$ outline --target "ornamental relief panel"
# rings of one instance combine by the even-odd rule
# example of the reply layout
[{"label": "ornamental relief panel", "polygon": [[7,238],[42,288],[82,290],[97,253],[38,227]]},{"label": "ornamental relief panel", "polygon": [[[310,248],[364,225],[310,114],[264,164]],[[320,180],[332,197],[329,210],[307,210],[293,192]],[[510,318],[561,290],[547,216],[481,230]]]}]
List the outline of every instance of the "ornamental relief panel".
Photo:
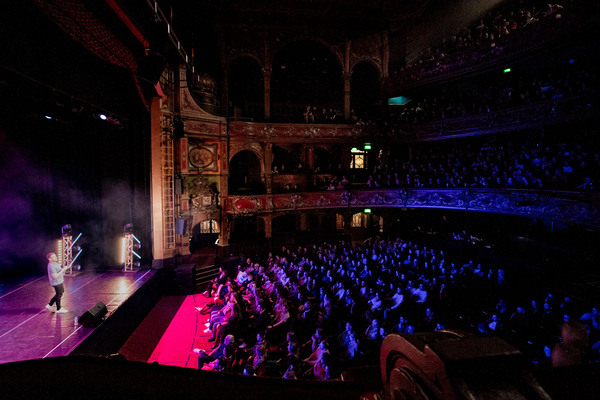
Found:
[{"label": "ornamental relief panel", "polygon": [[218,172],[218,144],[206,145],[198,144],[195,146],[190,146],[188,150],[188,158],[190,166],[190,170],[195,170],[199,172],[207,171]]},{"label": "ornamental relief panel", "polygon": [[350,64],[353,65],[357,62],[363,60],[371,60],[377,65],[379,70],[381,71],[383,44],[383,39],[381,34],[375,34],[370,36],[356,40],[351,42],[350,59]]},{"label": "ornamental relief panel", "polygon": [[218,212],[218,191],[216,182],[211,182],[206,176],[201,175],[188,178],[188,184],[190,195],[190,203],[192,211],[213,214]]},{"label": "ornamental relief panel", "polygon": [[190,119],[185,119],[185,129],[186,133],[194,134],[211,135],[219,135],[222,130],[222,124],[209,123],[202,121]]}]

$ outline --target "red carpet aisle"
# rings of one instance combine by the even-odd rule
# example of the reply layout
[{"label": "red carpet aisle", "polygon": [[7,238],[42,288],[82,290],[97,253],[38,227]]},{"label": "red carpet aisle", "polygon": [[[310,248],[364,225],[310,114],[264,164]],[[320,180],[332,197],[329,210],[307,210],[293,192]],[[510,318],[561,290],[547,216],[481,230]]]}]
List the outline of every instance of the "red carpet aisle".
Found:
[{"label": "red carpet aisle", "polygon": [[147,363],[157,362],[162,365],[166,365],[193,368],[197,368],[197,355],[193,351],[194,347],[209,350],[213,343],[207,341],[211,337],[211,333],[203,333],[206,328],[204,324],[208,321],[209,316],[200,314],[195,307],[202,307],[209,301],[203,294],[196,294],[187,296],[148,360]]}]

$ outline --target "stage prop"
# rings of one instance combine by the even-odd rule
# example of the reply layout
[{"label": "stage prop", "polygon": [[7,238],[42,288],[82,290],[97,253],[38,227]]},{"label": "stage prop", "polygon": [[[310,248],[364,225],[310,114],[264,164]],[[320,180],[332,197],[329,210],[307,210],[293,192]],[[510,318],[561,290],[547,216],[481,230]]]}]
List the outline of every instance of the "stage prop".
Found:
[{"label": "stage prop", "polygon": [[[75,261],[80,255],[82,251],[81,247],[78,246],[74,247],[75,243],[79,240],[83,233],[80,233],[74,240],[72,234],[72,226],[68,224],[61,227],[61,238],[58,242],[58,247],[57,252],[59,264],[63,267],[68,267],[65,273],[68,274],[73,274],[73,269],[81,270],[81,264],[73,265]],[[72,255],[76,252],[75,256]]]},{"label": "stage prop", "polygon": [[[122,239],[121,254],[121,263],[123,263],[124,272],[133,271],[133,267],[140,267],[141,256],[135,251],[141,249],[141,243],[139,239],[133,234],[133,225],[129,223],[124,226],[124,235]],[[134,261],[134,256],[136,257],[138,261]]]}]

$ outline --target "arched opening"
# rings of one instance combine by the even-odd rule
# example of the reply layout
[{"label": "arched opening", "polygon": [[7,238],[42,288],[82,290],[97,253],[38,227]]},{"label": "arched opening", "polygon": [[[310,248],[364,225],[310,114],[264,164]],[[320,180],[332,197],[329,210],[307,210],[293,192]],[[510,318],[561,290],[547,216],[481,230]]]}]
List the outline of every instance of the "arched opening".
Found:
[{"label": "arched opening", "polygon": [[253,59],[246,57],[241,57],[232,62],[228,76],[228,84],[230,108],[230,115],[235,119],[245,119],[262,121],[264,118],[264,89],[263,76],[260,65]]},{"label": "arched opening", "polygon": [[273,146],[272,150],[273,156],[272,166],[272,171],[276,173],[291,173],[293,170],[293,165],[291,155],[289,151],[279,146]]},{"label": "arched opening", "polygon": [[[271,90],[272,116],[273,120],[292,122],[306,122],[303,115],[307,106],[314,107],[313,112],[319,114],[322,108],[337,110],[342,110],[343,92],[342,70],[337,58],[329,49],[315,42],[309,41],[302,41],[289,44],[279,51],[273,60],[273,70],[271,78]],[[315,122],[319,122],[317,118],[315,114]]]},{"label": "arched opening", "polygon": [[375,67],[370,62],[360,62],[354,66],[352,71],[351,86],[351,106],[354,111],[352,117],[355,123],[361,118],[366,124],[370,120],[377,118],[379,113],[378,110],[381,100],[381,89],[379,73]]},{"label": "arched opening", "polygon": [[190,251],[193,252],[198,249],[205,247],[213,247],[218,237],[220,231],[218,223],[216,220],[211,219],[202,221],[194,226],[192,230],[192,235],[190,239]]},{"label": "arched opening", "polygon": [[322,148],[317,148],[315,151],[315,159],[314,163],[315,167],[315,172],[322,173],[327,173],[331,171],[332,167],[332,158],[330,152]]},{"label": "arched opening", "polygon": [[261,178],[261,168],[259,159],[253,152],[245,150],[247,151],[242,151],[233,156],[230,162],[229,191],[230,194],[240,194],[244,195],[255,194],[261,194],[266,192],[264,184]]}]

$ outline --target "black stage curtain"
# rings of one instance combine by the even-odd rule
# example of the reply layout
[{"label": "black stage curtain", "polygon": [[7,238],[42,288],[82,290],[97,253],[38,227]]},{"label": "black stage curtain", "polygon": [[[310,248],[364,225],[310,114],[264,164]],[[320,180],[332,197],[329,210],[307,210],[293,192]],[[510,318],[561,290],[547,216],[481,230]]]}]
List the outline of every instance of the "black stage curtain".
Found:
[{"label": "black stage curtain", "polygon": [[[84,248],[78,261],[84,269],[118,267],[118,243],[126,223],[134,223],[134,232],[143,242],[142,252],[146,262],[150,262],[149,143],[149,117],[129,71],[102,60],[89,52],[66,35],[35,7],[22,1],[19,11],[0,15],[0,43],[3,53],[0,63],[0,277],[44,274],[46,266],[45,254],[55,249],[63,225],[71,224],[74,235],[83,234],[78,243]],[[99,114],[105,114],[108,120],[100,120]]]}]

